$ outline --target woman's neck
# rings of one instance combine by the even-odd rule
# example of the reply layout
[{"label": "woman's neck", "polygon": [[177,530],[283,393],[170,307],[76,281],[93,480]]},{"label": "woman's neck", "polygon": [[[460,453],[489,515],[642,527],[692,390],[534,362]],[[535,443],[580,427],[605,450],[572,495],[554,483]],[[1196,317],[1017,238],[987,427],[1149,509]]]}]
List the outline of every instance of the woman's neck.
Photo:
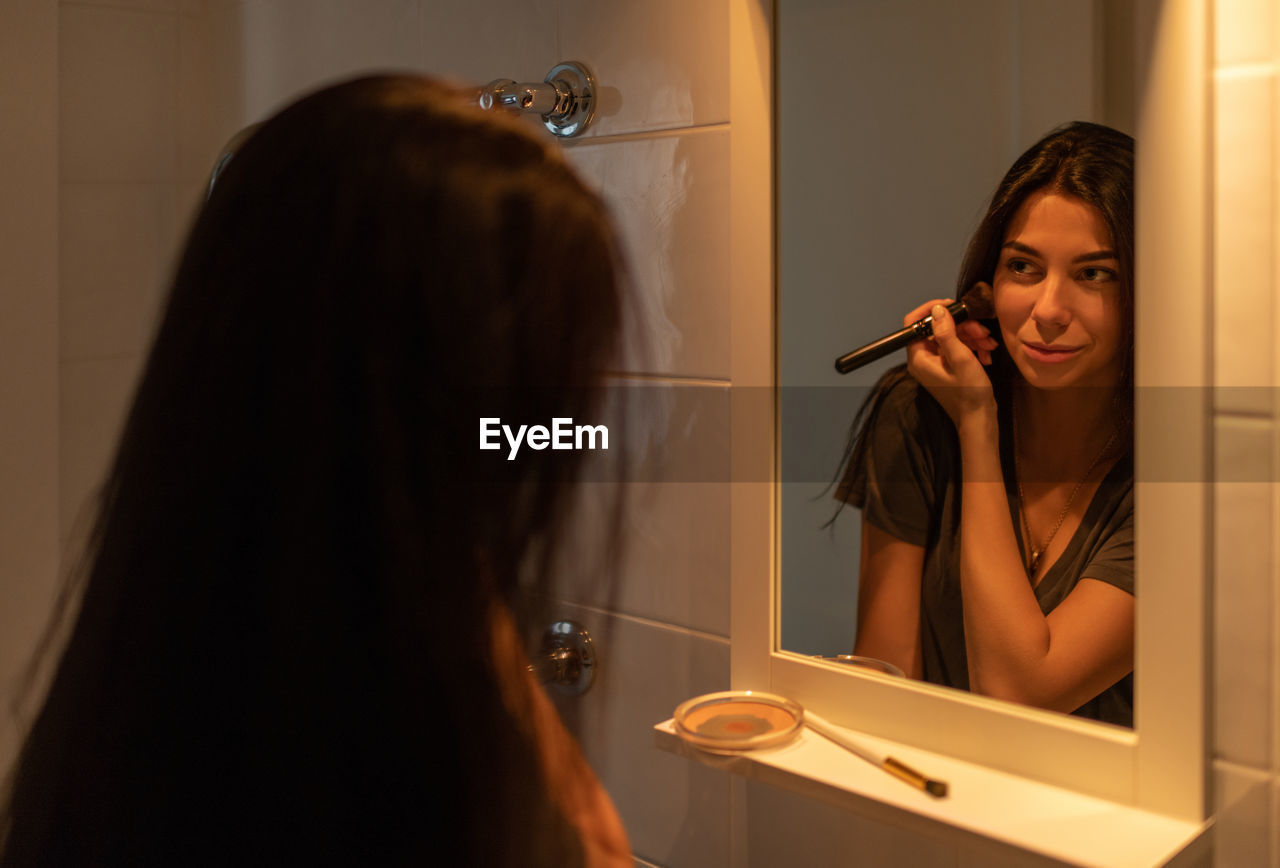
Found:
[{"label": "woman's neck", "polygon": [[[1057,390],[1043,390],[1034,388],[1021,381],[1013,383],[1013,410],[1017,415],[1018,451],[1024,461],[1032,462],[1044,469],[1069,473],[1080,465],[1087,464],[1094,460],[1124,422],[1122,409],[1115,399],[1115,390],[1095,388],[1072,388]],[[1115,453],[1114,445],[1108,452]]]}]

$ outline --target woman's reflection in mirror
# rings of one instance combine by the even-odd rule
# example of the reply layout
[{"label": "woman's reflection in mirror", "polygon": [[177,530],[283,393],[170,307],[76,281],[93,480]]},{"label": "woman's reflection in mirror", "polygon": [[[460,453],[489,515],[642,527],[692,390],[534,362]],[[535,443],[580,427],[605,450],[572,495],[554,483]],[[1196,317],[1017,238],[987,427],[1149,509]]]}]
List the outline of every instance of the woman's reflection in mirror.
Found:
[{"label": "woman's reflection in mirror", "polygon": [[862,510],[862,541],[855,653],[887,660],[918,679],[1125,726],[1132,726],[1134,608],[1132,415],[1133,399],[1133,140],[1122,132],[1080,121],[1053,131],[1023,154],[1003,178],[966,253],[954,295],[978,286],[993,293],[995,320],[956,324],[934,298],[905,313],[904,324],[933,313],[935,337],[909,346],[907,364],[886,372],[858,412],[836,496]]},{"label": "woman's reflection in mirror", "polygon": [[515,461],[476,448],[480,417],[590,419],[604,399],[600,376],[614,361],[624,315],[617,242],[604,206],[552,147],[517,121],[472,107],[456,91],[414,76],[377,76],[338,84],[300,99],[255,129],[223,170],[188,239],[103,497],[78,596],[79,613],[44,706],[24,745],[0,822],[0,864],[7,865],[632,865],[627,839],[611,803],[530,672],[520,628],[546,626],[529,599],[544,599],[567,536],[584,452],[528,452]]}]

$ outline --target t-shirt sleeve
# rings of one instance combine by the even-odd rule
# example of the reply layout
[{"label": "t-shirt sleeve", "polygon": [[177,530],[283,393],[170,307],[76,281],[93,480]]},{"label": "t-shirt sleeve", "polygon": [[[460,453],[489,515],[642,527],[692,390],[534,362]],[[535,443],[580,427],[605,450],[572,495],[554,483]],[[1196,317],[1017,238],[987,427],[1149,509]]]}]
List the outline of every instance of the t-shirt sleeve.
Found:
[{"label": "t-shirt sleeve", "polygon": [[892,383],[882,395],[875,395],[865,426],[865,449],[855,451],[836,491],[836,497],[862,510],[865,520],[899,540],[922,546],[927,542],[935,499],[933,458],[927,446],[927,437],[917,398],[923,391],[912,379]]},{"label": "t-shirt sleeve", "polygon": [[1134,522],[1131,491],[1123,500],[1117,514],[1113,516],[1108,532],[1080,573],[1080,577],[1095,579],[1114,586],[1132,595],[1135,591],[1134,572]]}]

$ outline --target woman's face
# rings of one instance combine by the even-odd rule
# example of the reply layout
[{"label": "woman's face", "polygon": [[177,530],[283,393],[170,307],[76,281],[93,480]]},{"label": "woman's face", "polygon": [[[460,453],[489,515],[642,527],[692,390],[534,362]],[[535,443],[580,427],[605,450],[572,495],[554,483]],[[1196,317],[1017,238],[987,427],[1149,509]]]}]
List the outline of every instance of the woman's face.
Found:
[{"label": "woman's face", "polygon": [[1029,195],[1008,225],[993,280],[995,309],[1006,348],[1026,381],[1037,388],[1058,389],[1069,387],[1114,387],[1122,377],[1124,342],[1119,263],[1103,218],[1095,208],[1074,197],[1043,191]]}]

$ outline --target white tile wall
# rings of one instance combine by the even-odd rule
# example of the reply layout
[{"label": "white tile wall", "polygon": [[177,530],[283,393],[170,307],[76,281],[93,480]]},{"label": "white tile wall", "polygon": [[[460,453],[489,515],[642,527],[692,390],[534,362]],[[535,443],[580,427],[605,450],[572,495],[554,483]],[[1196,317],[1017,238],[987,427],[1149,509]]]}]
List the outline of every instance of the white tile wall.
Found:
[{"label": "white tile wall", "polygon": [[1280,789],[1280,724],[1276,709],[1280,707],[1277,556],[1280,533],[1275,387],[1280,355],[1275,344],[1279,311],[1280,214],[1276,210],[1280,139],[1280,16],[1271,0],[1216,0],[1214,4],[1214,200],[1215,360],[1215,450],[1218,480],[1215,496],[1213,804],[1217,814],[1214,860],[1220,866],[1280,865],[1280,809],[1275,798]]},{"label": "white tile wall", "polygon": [[563,60],[580,60],[596,68],[601,87],[615,90],[616,112],[603,117],[587,135],[607,135],[645,130],[692,127],[729,121],[729,51],[728,32],[729,6],[727,0],[690,3],[683,0],[657,0],[620,2],[604,7],[594,0],[562,0],[558,5],[558,48],[564,53]]},{"label": "white tile wall", "polygon": [[142,359],[141,352],[114,357],[62,362],[60,385],[61,440],[60,445],[60,483],[61,536],[64,544],[75,538],[80,539],[91,522],[97,494],[120,432]]},{"label": "white tile wall", "polygon": [[1245,64],[1273,62],[1274,58],[1276,27],[1280,25],[1275,4],[1270,0],[1216,0],[1214,21],[1215,61],[1219,68]]},{"label": "white tile wall", "polygon": [[60,536],[65,546],[89,519],[92,495],[101,483],[143,355],[155,325],[176,252],[196,201],[192,187],[208,172],[203,144],[206,38],[202,3],[183,3],[178,0],[112,0],[108,2],[64,2],[59,5],[59,136],[60,392]]},{"label": "white tile wall", "polygon": [[180,182],[202,182],[207,179],[223,140],[213,126],[213,116],[208,96],[212,90],[215,75],[210,54],[211,26],[203,5],[192,6],[193,13],[181,15],[177,20],[178,41],[177,64],[178,103],[176,116],[177,178]]},{"label": "white tile wall", "polygon": [[55,592],[58,569],[58,219],[58,121],[57,8],[45,2],[0,2],[0,116],[5,130],[0,136],[0,239],[0,382],[0,776],[4,775],[17,748],[21,722],[13,716],[16,689]]},{"label": "white tile wall", "polygon": [[1216,288],[1214,319],[1215,380],[1220,389],[1214,397],[1218,412],[1272,414],[1274,312],[1273,251],[1273,188],[1263,180],[1271,177],[1272,154],[1258,144],[1269,142],[1276,124],[1274,75],[1227,67],[1219,71],[1215,92],[1215,111],[1220,121],[1215,128],[1215,239],[1214,278]]},{"label": "white tile wall", "polygon": [[582,697],[556,697],[557,705],[569,726],[578,733],[583,749],[624,819],[635,855],[658,865],[719,866],[728,864],[730,779],[726,774],[655,748],[652,726],[669,716],[683,699],[728,687],[728,641],[649,621],[565,604],[562,613],[587,626],[599,646],[602,657],[598,682]]},{"label": "white tile wall", "polygon": [[1272,425],[1268,420],[1222,416],[1215,425],[1216,485],[1214,507],[1217,526],[1214,578],[1214,655],[1216,675],[1214,686],[1214,724],[1218,754],[1222,759],[1263,768],[1270,767],[1273,726],[1269,695],[1274,678],[1271,658],[1274,562],[1269,541],[1275,518],[1272,514]]},{"label": "white tile wall", "polygon": [[1214,782],[1216,823],[1215,834],[1215,865],[1246,868],[1276,864],[1277,855],[1272,848],[1272,835],[1269,827],[1273,813],[1271,801],[1273,786],[1269,775],[1254,769],[1220,762],[1216,765]]},{"label": "white tile wall", "polygon": [[476,3],[469,0],[443,0],[422,3],[421,57],[414,66],[432,75],[446,76],[477,85],[501,78],[527,82],[542,81],[553,66],[564,60],[588,60],[584,58],[564,56],[559,49],[557,23],[562,14],[562,4],[556,0],[535,0],[515,5],[500,3]]},{"label": "white tile wall", "polygon": [[631,279],[637,288],[641,306],[638,310],[651,341],[649,360],[628,359],[625,368],[652,373],[727,380],[729,371],[728,272],[729,243],[728,212],[730,197],[728,169],[729,129],[716,127],[709,130],[647,137],[634,141],[568,147],[567,157],[605,197],[623,234]]},{"label": "white tile wall", "polygon": [[239,9],[240,60],[246,123],[259,120],[301,92],[360,71],[414,68],[422,62],[421,37],[425,5],[417,0],[309,0],[304,4],[274,0],[246,0]]},{"label": "white tile wall", "polygon": [[148,12],[172,13],[178,11],[182,0],[63,0],[61,6],[92,6]]},{"label": "white tile wall", "polygon": [[638,487],[624,532],[629,550],[619,582],[621,592],[616,604],[620,611],[726,638],[729,634],[729,574],[728,565],[730,488],[726,481],[699,483],[667,482]]},{"label": "white tile wall", "polygon": [[[560,594],[565,600],[729,638],[727,549],[729,545],[729,388],[618,379],[610,390],[611,405],[601,417],[613,436],[612,450],[627,450],[629,465],[624,471],[630,482],[622,493],[608,482],[619,472],[607,463],[587,473],[593,484],[581,491],[580,522],[560,573],[562,584]],[[618,497],[624,498],[620,558],[601,562],[600,540],[605,539]]]},{"label": "white tile wall", "polygon": [[959,857],[954,843],[912,831],[850,815],[842,809],[818,801],[754,782],[748,782],[746,789],[746,867],[751,868],[836,868],[840,866],[957,866]]},{"label": "white tile wall", "polygon": [[135,354],[148,345],[169,273],[177,240],[178,212],[176,185],[159,183],[82,184],[64,183],[61,189],[61,244],[64,254],[61,275],[61,339],[63,360],[78,360]]},{"label": "white tile wall", "polygon": [[146,12],[111,7],[64,4],[60,8],[59,41],[60,73],[60,147],[62,182],[163,182],[175,179],[177,153],[177,85],[178,23],[174,13]]}]

